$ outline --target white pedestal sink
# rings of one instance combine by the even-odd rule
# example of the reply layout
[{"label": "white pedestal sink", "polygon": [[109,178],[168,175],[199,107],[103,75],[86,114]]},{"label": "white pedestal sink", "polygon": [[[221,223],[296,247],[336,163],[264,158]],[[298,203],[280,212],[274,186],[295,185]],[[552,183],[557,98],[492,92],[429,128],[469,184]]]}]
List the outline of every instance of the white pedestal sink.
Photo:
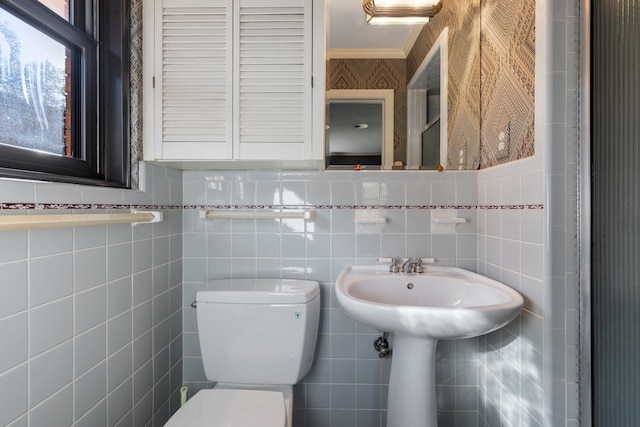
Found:
[{"label": "white pedestal sink", "polygon": [[345,311],[354,319],[383,331],[394,332],[394,347],[388,394],[387,427],[437,427],[435,389],[435,350],[438,339],[457,339],[468,338],[488,333],[504,326],[517,316],[523,305],[523,299],[521,295],[506,285],[475,273],[460,268],[431,266],[422,274],[389,273],[385,266],[354,266],[346,268],[337,279],[336,288],[337,299]]}]

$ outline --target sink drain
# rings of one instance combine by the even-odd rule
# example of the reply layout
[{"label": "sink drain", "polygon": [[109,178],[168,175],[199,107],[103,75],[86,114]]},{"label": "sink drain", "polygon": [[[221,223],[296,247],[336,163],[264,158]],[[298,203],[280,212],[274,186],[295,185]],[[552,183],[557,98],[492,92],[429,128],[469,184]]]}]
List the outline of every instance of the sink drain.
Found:
[{"label": "sink drain", "polygon": [[412,283],[408,283],[407,285],[407,289],[412,289],[414,288],[414,284]]}]

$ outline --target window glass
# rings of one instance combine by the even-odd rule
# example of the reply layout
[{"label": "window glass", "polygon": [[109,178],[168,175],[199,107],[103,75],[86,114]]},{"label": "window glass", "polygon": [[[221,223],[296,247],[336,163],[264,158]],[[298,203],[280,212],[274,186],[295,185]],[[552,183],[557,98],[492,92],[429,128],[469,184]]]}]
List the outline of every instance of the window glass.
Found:
[{"label": "window glass", "polygon": [[124,112],[129,111],[129,0],[0,0],[0,176],[121,187],[128,187],[130,182],[129,119]]},{"label": "window glass", "polygon": [[0,132],[2,144],[31,149],[59,155],[71,155],[68,100],[70,96],[67,69],[69,65],[70,50],[63,45],[5,11],[0,9],[0,112]]}]

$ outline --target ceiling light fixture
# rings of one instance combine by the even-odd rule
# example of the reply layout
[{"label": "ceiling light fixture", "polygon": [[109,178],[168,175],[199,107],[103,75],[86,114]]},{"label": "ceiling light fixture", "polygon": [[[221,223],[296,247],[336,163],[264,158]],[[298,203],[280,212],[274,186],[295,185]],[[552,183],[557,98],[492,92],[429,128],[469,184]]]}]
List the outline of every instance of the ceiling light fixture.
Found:
[{"label": "ceiling light fixture", "polygon": [[361,0],[366,16],[365,20],[367,24],[424,24],[442,9],[442,0]]}]

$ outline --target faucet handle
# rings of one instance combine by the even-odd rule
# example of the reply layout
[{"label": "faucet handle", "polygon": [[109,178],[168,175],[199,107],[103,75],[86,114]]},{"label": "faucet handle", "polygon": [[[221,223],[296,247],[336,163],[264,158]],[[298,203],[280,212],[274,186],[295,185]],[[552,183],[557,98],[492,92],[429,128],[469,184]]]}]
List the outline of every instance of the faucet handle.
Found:
[{"label": "faucet handle", "polygon": [[400,260],[397,258],[392,258],[390,267],[389,268],[389,272],[396,273],[400,272],[401,267],[399,266]]},{"label": "faucet handle", "polygon": [[424,266],[422,265],[423,261],[422,258],[414,258],[412,259],[413,265],[413,271],[416,273],[423,273],[424,271]]}]

